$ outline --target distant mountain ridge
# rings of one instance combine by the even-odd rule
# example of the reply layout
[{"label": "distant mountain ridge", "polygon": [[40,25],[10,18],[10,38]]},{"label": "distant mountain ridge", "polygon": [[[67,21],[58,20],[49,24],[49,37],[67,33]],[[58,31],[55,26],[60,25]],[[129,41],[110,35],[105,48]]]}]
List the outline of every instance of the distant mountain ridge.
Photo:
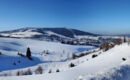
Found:
[{"label": "distant mountain ridge", "polygon": [[28,37],[35,38],[35,37],[37,38],[46,37],[44,36],[48,36],[51,37],[49,36],[56,37],[62,37],[75,38],[77,36],[98,36],[98,34],[95,34],[79,30],[75,29],[61,28],[37,28],[27,27],[29,28],[24,28],[13,30],[8,31],[4,31],[0,32],[0,36],[7,37],[17,37],[21,38],[26,37],[24,38]]}]

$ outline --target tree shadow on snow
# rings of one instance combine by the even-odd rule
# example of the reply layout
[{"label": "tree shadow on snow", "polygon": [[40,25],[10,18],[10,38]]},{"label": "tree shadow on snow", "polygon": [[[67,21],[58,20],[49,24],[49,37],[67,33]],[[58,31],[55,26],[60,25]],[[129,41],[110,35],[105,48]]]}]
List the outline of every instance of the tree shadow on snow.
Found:
[{"label": "tree shadow on snow", "polygon": [[11,70],[23,68],[25,68],[29,67],[34,66],[40,63],[43,63],[40,59],[36,57],[32,57],[33,60],[29,60],[27,57],[15,56],[14,56],[0,55],[0,73],[2,71]]}]

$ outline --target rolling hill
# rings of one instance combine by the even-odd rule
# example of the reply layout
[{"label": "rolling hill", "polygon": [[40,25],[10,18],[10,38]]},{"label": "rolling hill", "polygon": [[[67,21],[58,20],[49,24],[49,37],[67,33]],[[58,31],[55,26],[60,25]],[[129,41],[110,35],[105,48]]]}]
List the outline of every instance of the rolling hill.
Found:
[{"label": "rolling hill", "polygon": [[19,29],[7,31],[4,31],[0,32],[0,36],[4,37],[8,37],[23,38],[49,38],[47,37],[52,38],[76,38],[78,36],[97,36],[99,35],[95,34],[79,30],[74,29],[62,28],[23,28]]}]

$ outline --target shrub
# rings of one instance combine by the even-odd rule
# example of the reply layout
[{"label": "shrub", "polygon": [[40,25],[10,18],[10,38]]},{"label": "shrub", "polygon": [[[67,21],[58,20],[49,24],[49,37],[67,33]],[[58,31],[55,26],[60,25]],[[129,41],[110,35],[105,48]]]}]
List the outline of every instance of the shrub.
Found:
[{"label": "shrub", "polygon": [[62,40],[61,43],[64,44],[66,43]]},{"label": "shrub", "polygon": [[101,49],[103,49],[103,51],[107,51],[109,48],[109,43],[104,43],[101,45]]},{"label": "shrub", "polygon": [[51,71],[50,69],[48,73],[52,73],[52,69]]},{"label": "shrub", "polygon": [[73,53],[72,55],[72,59],[76,59],[78,56]]},{"label": "shrub", "polygon": [[86,54],[82,53],[77,57],[79,57],[86,56],[84,55]]},{"label": "shrub", "polygon": [[43,70],[41,66],[40,66],[35,70],[35,74],[42,74],[43,72]]},{"label": "shrub", "polygon": [[99,55],[93,54],[92,57],[93,58],[97,57]]},{"label": "shrub", "polygon": [[119,45],[123,42],[122,41],[121,39],[117,39],[115,42],[115,44]]},{"label": "shrub", "polygon": [[109,43],[107,42],[102,44],[100,49],[103,49],[103,51],[106,51],[114,47],[116,43],[111,42]]},{"label": "shrub", "polygon": [[72,63],[70,63],[69,67],[73,67],[76,66]]},{"label": "shrub", "polygon": [[16,76],[25,75],[32,75],[32,71],[29,69],[25,71],[17,71]]},{"label": "shrub", "polygon": [[49,54],[49,51],[47,49],[46,54]]},{"label": "shrub", "polygon": [[122,58],[123,61],[126,61],[126,58]]},{"label": "shrub", "polygon": [[19,76],[20,75],[20,71],[17,71],[16,76]]},{"label": "shrub", "polygon": [[56,72],[60,72],[58,68],[56,71]]},{"label": "shrub", "polygon": [[26,70],[24,74],[27,75],[32,75],[32,73],[30,69],[27,70],[27,72]]},{"label": "shrub", "polygon": [[18,55],[22,57],[25,57],[25,55],[21,53],[18,52]]}]

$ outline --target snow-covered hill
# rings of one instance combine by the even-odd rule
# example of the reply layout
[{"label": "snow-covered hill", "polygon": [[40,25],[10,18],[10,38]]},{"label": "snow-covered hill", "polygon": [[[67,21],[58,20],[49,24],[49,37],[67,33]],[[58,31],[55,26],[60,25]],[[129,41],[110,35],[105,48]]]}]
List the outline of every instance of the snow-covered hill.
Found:
[{"label": "snow-covered hill", "polygon": [[[16,53],[18,51],[25,53],[27,47],[29,46],[31,49],[33,53],[33,57],[34,56],[40,60],[38,64],[32,66],[28,66],[18,69],[20,68],[16,68],[16,70],[12,70],[0,72],[0,75],[16,75],[17,70],[18,71],[30,69],[33,73],[33,75],[27,76],[16,76],[8,77],[10,76],[4,77],[0,77],[0,80],[129,80],[130,78],[128,75],[130,74],[130,53],[129,55],[130,50],[130,46],[128,43],[120,44],[122,45],[117,45],[113,48],[105,52],[99,50],[94,47],[90,46],[76,46],[68,45],[52,42],[39,41],[35,40],[25,39],[20,39],[0,38],[0,43],[2,46],[7,48],[7,50],[2,48],[0,48],[0,49],[5,55],[18,57]],[[85,53],[89,51],[93,51],[94,48],[96,52],[94,52],[83,57],[78,58],[73,60],[71,58],[70,60],[70,55],[68,55],[68,53],[72,55],[72,53],[80,54],[81,53]],[[41,75],[37,75],[36,76],[35,71],[38,66],[42,66],[43,70],[43,74]],[[49,54],[41,53],[45,50],[49,50]],[[69,67],[70,63],[72,63],[76,66],[73,67]],[[93,58],[92,57],[95,53],[97,56]],[[4,55],[0,55],[1,59],[5,56]],[[6,64],[7,63],[5,59],[5,63],[3,61],[2,64]],[[56,72],[57,69],[59,69],[59,72]],[[2,45],[2,44],[6,44],[7,45]],[[13,58],[14,59],[17,61],[17,59]],[[51,73],[48,72],[51,70]],[[8,47],[10,48],[12,49],[8,49]],[[28,63],[27,61],[26,65]]]},{"label": "snow-covered hill", "polygon": [[[52,62],[61,62],[68,59],[68,58],[72,56],[73,53],[78,54],[84,51],[89,50],[95,49],[97,47],[91,46],[80,46],[68,45],[55,42],[49,42],[36,40],[28,39],[23,39],[7,38],[0,38],[0,52],[2,52],[2,55],[0,55],[0,71],[10,70],[29,67],[42,63],[50,62],[54,61]],[[28,60],[26,57],[22,57],[18,55],[18,52],[24,55],[26,55],[27,46],[28,47],[30,47],[32,53],[33,59],[33,61]],[[16,65],[13,65],[15,61]],[[19,62],[20,60],[20,64]],[[24,64],[26,65],[23,65]]]},{"label": "snow-covered hill", "polygon": [[97,36],[97,34],[95,34],[91,33],[78,30],[74,29],[62,28],[23,28],[19,29],[10,31],[6,31],[0,32],[0,35],[4,37],[10,37],[25,38],[39,38],[48,37],[52,38],[56,37],[65,38],[75,38],[77,36]]}]

